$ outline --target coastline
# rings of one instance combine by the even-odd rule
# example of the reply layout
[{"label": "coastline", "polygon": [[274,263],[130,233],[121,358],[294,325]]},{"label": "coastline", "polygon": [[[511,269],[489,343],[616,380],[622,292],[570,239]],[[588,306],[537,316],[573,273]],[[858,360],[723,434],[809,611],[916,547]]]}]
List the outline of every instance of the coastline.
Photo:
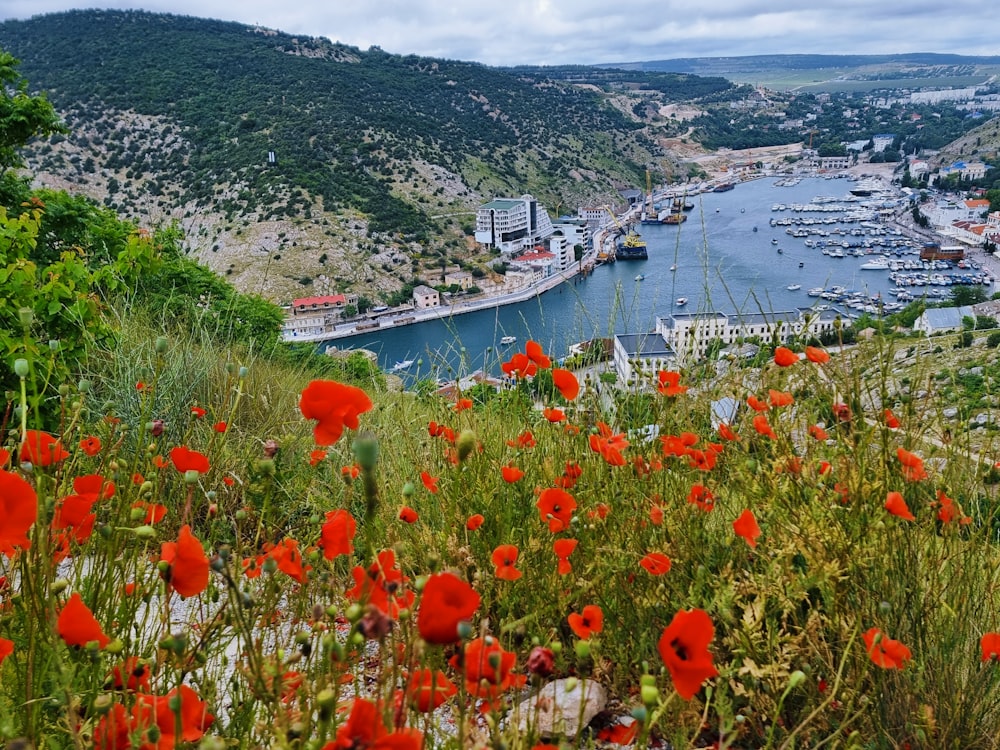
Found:
[{"label": "coastline", "polygon": [[381,330],[392,330],[417,323],[450,318],[462,314],[492,309],[502,306],[525,302],[553,289],[583,273],[584,269],[597,262],[598,249],[604,241],[605,230],[599,230],[595,235],[592,248],[572,267],[556,273],[524,288],[507,294],[463,301],[454,304],[419,310],[404,310],[386,313],[378,317],[349,322],[318,334],[307,334],[284,338],[287,343],[318,343],[377,333]]}]

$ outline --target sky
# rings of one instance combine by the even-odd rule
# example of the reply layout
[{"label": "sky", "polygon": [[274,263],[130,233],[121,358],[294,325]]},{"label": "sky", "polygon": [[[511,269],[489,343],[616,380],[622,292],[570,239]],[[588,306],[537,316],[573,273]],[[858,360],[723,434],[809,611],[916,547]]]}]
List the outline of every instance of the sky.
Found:
[{"label": "sky", "polygon": [[614,63],[678,58],[793,53],[864,54],[924,52],[999,55],[1000,4],[993,0],[907,0],[901,3],[872,0],[517,0],[297,0],[290,5],[264,0],[5,0],[0,3],[0,19],[19,18],[73,9],[137,9],[260,25],[290,33],[321,37],[365,49],[376,45],[388,52],[479,62],[497,66]]}]

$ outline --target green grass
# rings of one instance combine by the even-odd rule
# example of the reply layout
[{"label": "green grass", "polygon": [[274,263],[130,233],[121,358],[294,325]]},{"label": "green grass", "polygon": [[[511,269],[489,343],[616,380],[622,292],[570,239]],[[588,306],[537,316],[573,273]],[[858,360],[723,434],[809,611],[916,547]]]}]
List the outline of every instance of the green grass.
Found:
[{"label": "green grass", "polygon": [[[459,747],[457,730],[430,730],[446,713],[488,746],[530,747],[538,738],[520,735],[498,720],[518,702],[512,694],[492,709],[492,723],[478,723],[459,669],[446,663],[459,647],[425,644],[416,630],[421,588],[430,572],[450,570],[481,596],[467,636],[490,634],[517,659],[514,674],[521,674],[534,647],[552,649],[555,675],[599,680],[648,732],[677,746],[766,747],[996,747],[1000,671],[980,660],[979,637],[998,628],[998,524],[989,468],[971,457],[961,441],[941,442],[934,400],[898,400],[895,349],[887,339],[850,349],[822,366],[803,360],[785,369],[768,360],[717,377],[710,368],[682,374],[689,392],[676,397],[599,395],[589,380],[573,403],[529,383],[480,399],[462,411],[433,396],[383,392],[375,382],[361,383],[374,405],[312,466],[312,425],[297,410],[308,375],[249,352],[220,348],[210,336],[175,335],[157,345],[155,329],[133,314],[112,347],[93,351],[87,387],[65,384],[60,432],[71,456],[60,464],[27,471],[15,461],[6,472],[29,482],[38,498],[39,520],[31,527],[31,547],[1,561],[10,584],[0,616],[0,636],[14,643],[0,670],[0,738],[29,737],[36,746],[85,746],[110,704],[131,715],[144,698],[106,688],[106,676],[126,655],[140,658],[150,668],[152,694],[163,696],[183,683],[196,690],[215,717],[203,746],[322,748],[347,721],[332,705],[349,706],[356,694],[385,701],[386,715],[404,670],[439,668],[460,690],[435,717],[402,710],[397,723],[427,731],[428,747]],[[708,680],[690,702],[677,697],[657,644],[674,613],[694,608],[706,611],[715,625],[709,648],[720,677]],[[70,555],[57,567],[48,526],[75,478],[92,472],[114,480],[116,495],[94,504],[94,530],[69,546]],[[380,550],[392,549],[414,603],[385,631],[384,614],[345,595]],[[175,541],[186,523],[213,562],[208,585],[185,601],[166,592],[161,544]],[[759,435],[746,405],[733,427],[741,439],[725,442],[712,426],[710,402],[722,397],[767,399],[770,390],[792,393],[794,403],[764,412],[775,438]],[[66,646],[55,620],[71,592],[79,592],[112,642],[105,649]],[[693,433],[698,442],[668,453],[662,440],[633,441],[621,451],[624,465],[593,450],[596,435],[630,431],[652,421],[663,436]],[[327,513],[347,509],[358,523],[353,553],[327,561],[318,545]],[[552,533],[536,507],[539,491],[561,483],[578,504],[568,528]],[[870,659],[860,636],[875,626],[913,652],[903,670],[882,669]],[[205,453],[212,469],[188,480],[171,465],[156,466],[178,444]],[[603,610],[604,629],[582,643],[566,619],[591,604]],[[518,547],[519,580],[497,579],[492,551],[504,543]],[[733,521],[749,508],[763,531],[755,548],[734,533]],[[907,481],[896,449],[920,455],[928,477]],[[576,538],[569,574],[558,574],[553,541]],[[916,520],[893,517],[883,506],[889,491],[901,491]],[[968,524],[939,521],[939,490],[952,498]],[[670,572],[652,576],[639,563],[651,551],[670,557]],[[294,560],[276,554],[294,539],[308,569],[296,582]],[[930,381],[934,364],[920,357],[907,375],[912,383]],[[151,525],[134,503],[162,503],[167,516]],[[560,405],[573,428],[545,420],[542,405]],[[105,448],[92,458],[76,447],[87,435],[99,436]],[[709,511],[688,501],[696,484],[715,496]],[[714,468],[700,469],[691,450],[711,450],[718,445]],[[887,429],[880,404],[894,407],[902,427]],[[294,671],[302,683],[284,694],[279,677]],[[512,484],[501,477],[503,466],[517,466],[525,476]],[[454,431],[455,443],[427,429],[433,421]],[[830,439],[820,443],[807,432],[823,423]],[[399,520],[404,505],[419,514],[414,524]],[[8,421],[8,449],[18,443],[15,423]],[[474,532],[465,527],[473,513],[486,519]],[[833,417],[837,403],[850,407],[850,419]],[[358,463],[364,467],[354,480],[341,471]],[[420,476],[437,478],[434,494]],[[546,680],[530,674],[529,690]]]}]

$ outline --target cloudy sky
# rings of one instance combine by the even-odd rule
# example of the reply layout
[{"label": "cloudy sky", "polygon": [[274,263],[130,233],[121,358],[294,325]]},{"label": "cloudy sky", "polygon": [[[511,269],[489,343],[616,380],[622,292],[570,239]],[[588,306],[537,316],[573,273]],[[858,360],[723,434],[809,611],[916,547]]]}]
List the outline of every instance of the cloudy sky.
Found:
[{"label": "cloudy sky", "polygon": [[264,0],[5,0],[0,3],[0,19],[18,18],[76,8],[133,8],[261,25],[291,33],[325,37],[364,49],[376,45],[391,53],[412,54],[481,62],[492,65],[628,62],[683,57],[750,55],[776,53],[852,53],[943,52],[986,55],[999,55],[1000,4],[993,0],[906,0],[900,3],[875,0],[582,0],[306,0],[280,3]]}]

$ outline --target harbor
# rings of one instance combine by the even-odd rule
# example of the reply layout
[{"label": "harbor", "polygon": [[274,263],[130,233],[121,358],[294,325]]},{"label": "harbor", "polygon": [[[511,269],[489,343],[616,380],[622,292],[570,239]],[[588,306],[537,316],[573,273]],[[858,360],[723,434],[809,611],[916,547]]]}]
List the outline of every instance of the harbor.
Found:
[{"label": "harbor", "polygon": [[[573,274],[570,279],[507,305],[496,301],[485,307],[403,326],[382,327],[337,341],[338,347],[372,349],[387,370],[396,362],[416,360],[406,371],[408,377],[446,377],[480,368],[493,373],[507,353],[500,343],[503,336],[538,340],[553,357],[564,357],[574,342],[654,329],[656,318],[676,312],[760,312],[830,306],[848,320],[861,313],[880,314],[901,308],[907,301],[924,296],[936,300],[950,295],[949,286],[956,283],[979,283],[991,294],[995,275],[990,257],[977,253],[960,268],[957,264],[924,267],[919,254],[924,241],[911,236],[896,221],[908,211],[903,195],[851,196],[852,180],[804,177],[779,187],[775,178],[756,179],[720,193],[709,192],[689,197],[695,206],[684,224],[651,224],[634,227],[646,243],[647,259],[602,264],[587,275]],[[836,221],[816,225],[774,224],[770,220],[809,216]],[[819,230],[799,237],[785,231],[791,228]],[[864,267],[875,260],[886,268]],[[787,209],[771,210],[780,203]]]}]

